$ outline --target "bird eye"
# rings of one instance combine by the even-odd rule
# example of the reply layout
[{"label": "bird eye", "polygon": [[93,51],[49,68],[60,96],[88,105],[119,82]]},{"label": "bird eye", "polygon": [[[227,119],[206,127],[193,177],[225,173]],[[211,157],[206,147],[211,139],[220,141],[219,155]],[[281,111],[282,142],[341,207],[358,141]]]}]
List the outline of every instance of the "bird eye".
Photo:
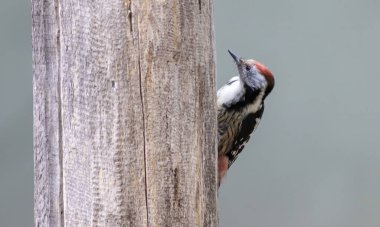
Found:
[{"label": "bird eye", "polygon": [[250,71],[251,67],[252,66],[246,65],[245,67],[246,71]]}]

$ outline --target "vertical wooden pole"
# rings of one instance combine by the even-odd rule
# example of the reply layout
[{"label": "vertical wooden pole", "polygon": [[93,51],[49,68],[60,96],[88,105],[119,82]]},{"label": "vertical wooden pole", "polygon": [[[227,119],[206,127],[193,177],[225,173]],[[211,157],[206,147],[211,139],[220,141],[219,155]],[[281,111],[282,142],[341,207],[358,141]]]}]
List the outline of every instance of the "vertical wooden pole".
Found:
[{"label": "vertical wooden pole", "polygon": [[35,226],[217,226],[216,195],[216,119],[215,58],[212,8],[213,0],[182,1],[144,0],[32,0],[33,42],[35,189]]}]

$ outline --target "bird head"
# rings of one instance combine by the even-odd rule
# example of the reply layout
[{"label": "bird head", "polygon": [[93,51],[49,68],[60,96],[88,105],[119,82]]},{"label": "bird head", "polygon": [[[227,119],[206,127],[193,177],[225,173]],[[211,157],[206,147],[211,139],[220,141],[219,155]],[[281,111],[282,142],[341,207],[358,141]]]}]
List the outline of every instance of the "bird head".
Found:
[{"label": "bird head", "polygon": [[266,95],[270,93],[274,86],[274,77],[270,70],[264,65],[258,61],[251,59],[245,60],[237,56],[228,50],[229,54],[231,55],[235,62],[237,66],[239,73],[240,79],[249,87],[256,90],[257,89],[264,90]]}]

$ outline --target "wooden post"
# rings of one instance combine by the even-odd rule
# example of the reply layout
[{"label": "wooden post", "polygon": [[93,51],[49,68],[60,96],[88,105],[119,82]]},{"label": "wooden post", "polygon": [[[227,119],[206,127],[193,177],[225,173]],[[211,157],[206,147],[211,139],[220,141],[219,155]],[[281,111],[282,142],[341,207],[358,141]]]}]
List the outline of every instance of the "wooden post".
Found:
[{"label": "wooden post", "polygon": [[32,0],[33,45],[35,188],[34,198],[35,226],[217,226],[216,198],[216,97],[213,16],[213,0],[179,1],[149,0]]}]

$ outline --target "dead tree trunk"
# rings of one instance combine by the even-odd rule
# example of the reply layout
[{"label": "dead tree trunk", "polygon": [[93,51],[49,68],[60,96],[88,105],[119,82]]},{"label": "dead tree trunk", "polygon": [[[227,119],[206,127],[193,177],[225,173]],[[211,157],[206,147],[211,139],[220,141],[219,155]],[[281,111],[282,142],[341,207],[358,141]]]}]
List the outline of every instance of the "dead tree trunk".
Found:
[{"label": "dead tree trunk", "polygon": [[214,36],[213,31],[212,0],[182,1],[142,0],[32,0],[33,42],[35,189],[34,198],[35,226],[217,226],[216,201],[216,133]]}]

